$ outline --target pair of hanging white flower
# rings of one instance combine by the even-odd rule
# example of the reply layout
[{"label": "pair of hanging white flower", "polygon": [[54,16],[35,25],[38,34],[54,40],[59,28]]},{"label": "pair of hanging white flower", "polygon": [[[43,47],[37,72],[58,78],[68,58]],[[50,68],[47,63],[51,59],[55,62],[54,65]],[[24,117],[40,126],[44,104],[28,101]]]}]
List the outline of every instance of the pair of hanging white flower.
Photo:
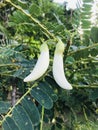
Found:
[{"label": "pair of hanging white flower", "polygon": [[[56,82],[60,87],[64,89],[71,90],[72,88],[71,84],[68,82],[65,76],[64,72],[63,59],[64,45],[61,40],[57,43],[56,47],[53,61],[53,76]],[[34,68],[30,74],[24,79],[24,82],[29,82],[34,81],[41,77],[47,70],[49,65],[49,51],[48,47],[46,43],[43,43],[40,48],[40,55]]]}]

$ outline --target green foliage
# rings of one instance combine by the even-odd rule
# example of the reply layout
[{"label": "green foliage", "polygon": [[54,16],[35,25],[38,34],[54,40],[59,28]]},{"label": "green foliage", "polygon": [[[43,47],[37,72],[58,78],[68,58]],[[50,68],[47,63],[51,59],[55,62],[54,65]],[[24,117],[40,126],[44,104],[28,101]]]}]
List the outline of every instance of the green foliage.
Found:
[{"label": "green foliage", "polygon": [[[93,27],[97,25],[97,12],[96,14],[97,10],[97,2],[90,0],[91,1],[83,0],[84,3],[82,8],[81,11],[81,26],[84,33],[84,35],[86,35],[90,36],[91,34],[91,39],[92,39],[94,43],[95,41],[94,42],[95,36],[93,35],[95,32],[95,30],[96,26],[95,28]],[[93,10],[95,10],[95,14],[94,11]]]},{"label": "green foliage", "polygon": [[7,113],[10,106],[10,103],[6,102],[0,101],[0,114]]},{"label": "green foliage", "polygon": [[[40,84],[36,85],[35,86],[37,87],[34,87],[34,85],[25,93],[26,94],[22,96],[18,101],[14,107],[12,107],[12,109],[7,113],[7,117],[6,118],[3,122],[3,128],[6,130],[7,130],[8,125],[10,130],[11,129],[12,129],[15,124],[17,124],[18,129],[25,129],[23,130],[29,129],[33,130],[35,128],[32,126],[35,126],[39,124],[40,120],[40,115],[39,111],[37,107],[34,103],[34,102],[39,105],[38,106],[42,105],[43,107],[47,109],[51,109],[53,106],[53,101],[51,97],[41,88],[41,85],[42,85],[47,88],[50,86],[47,84],[44,85],[44,81],[42,84],[42,81],[40,86]],[[1,113],[8,112],[6,111],[8,110],[3,110],[3,112],[2,112],[2,108],[7,109],[8,109],[6,104],[5,105],[1,104],[3,105],[1,109]],[[53,91],[51,96],[57,96],[53,93]],[[12,115],[9,117],[8,117],[11,112],[12,112]],[[10,124],[10,123],[12,119],[12,124]],[[52,91],[51,89],[49,90]],[[34,96],[34,100],[33,98]],[[12,125],[13,123],[13,127]]]},{"label": "green foliage", "polygon": [[[14,122],[12,118],[9,117],[8,116],[3,124],[3,128],[6,130],[11,130],[12,129],[19,130],[18,127]],[[11,124],[10,126],[8,125]]]},{"label": "green foliage", "polygon": [[[0,36],[2,36],[1,40],[3,40],[3,42],[0,41],[0,99],[0,123],[3,130],[40,130],[47,130],[97,130],[98,126],[97,118],[98,110],[98,50],[97,29],[96,27],[92,28],[91,32],[91,36],[85,34],[85,39],[81,41],[81,37],[77,31],[79,25],[80,13],[82,17],[82,25],[86,28],[90,28],[90,22],[85,20],[86,18],[89,19],[91,12],[91,5],[84,5],[83,12],[76,10],[70,14],[66,10],[64,13],[64,8],[48,0],[16,1],[13,0],[13,3],[9,2],[4,2],[4,6],[0,7],[1,14],[4,14],[0,22]],[[68,80],[73,86],[73,91],[68,91],[64,90],[59,87],[54,80],[52,74],[52,68],[54,52],[55,46],[57,41],[57,37],[60,37],[65,44],[66,48],[64,55],[64,64],[65,74]],[[34,82],[28,83],[24,83],[23,80],[30,72],[36,64],[39,54],[39,47],[43,42],[47,42],[50,52],[50,65],[47,72],[38,80]],[[87,16],[87,11],[88,13],[89,16]],[[15,102],[13,105],[13,100]]]},{"label": "green foliage", "polygon": [[98,34],[98,27],[93,27],[92,26],[90,35],[93,42],[98,43],[98,36],[97,38]]}]

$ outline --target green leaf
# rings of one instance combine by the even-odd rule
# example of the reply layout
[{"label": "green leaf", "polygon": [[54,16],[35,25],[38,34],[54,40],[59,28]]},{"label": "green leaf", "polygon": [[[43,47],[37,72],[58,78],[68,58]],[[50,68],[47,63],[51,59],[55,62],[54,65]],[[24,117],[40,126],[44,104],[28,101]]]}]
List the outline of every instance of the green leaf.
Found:
[{"label": "green leaf", "polygon": [[26,1],[18,0],[17,2],[19,6],[20,6],[25,9],[29,8],[28,7],[28,3]]},{"label": "green leaf", "polygon": [[30,13],[33,17],[33,15],[38,16],[42,13],[41,10],[38,5],[33,3],[30,7],[29,10]]},{"label": "green leaf", "polygon": [[51,98],[44,92],[38,87],[36,87],[32,89],[30,93],[32,97],[34,97],[37,101],[38,103],[39,101],[40,105],[44,106],[46,109],[51,109],[53,106],[53,102]]},{"label": "green leaf", "polygon": [[48,76],[46,76],[45,79],[49,84],[50,85],[54,88],[57,89],[59,86],[58,85],[52,77]]},{"label": "green leaf", "polygon": [[[73,56],[75,60],[79,60],[81,58],[87,58],[89,54],[88,49],[87,50],[85,49],[86,50],[81,49],[81,51],[77,50],[79,51],[76,51],[76,54],[75,52]],[[85,46],[85,48],[86,48],[86,47]]]},{"label": "green leaf", "polygon": [[55,27],[54,30],[55,34],[57,31],[57,33],[62,31],[63,29],[64,31],[64,26],[62,25],[56,25],[56,29]]},{"label": "green leaf", "polygon": [[13,75],[13,77],[18,77],[19,79],[19,76],[23,73],[23,69],[21,68],[17,70]]},{"label": "green leaf", "polygon": [[46,82],[43,81],[39,83],[39,88],[44,92],[48,94],[55,103],[57,100],[57,96],[54,92],[52,86],[51,86]]},{"label": "green leaf", "polygon": [[72,57],[70,56],[66,58],[66,62],[70,64],[73,64],[75,61],[76,60]]},{"label": "green leaf", "polygon": [[6,113],[9,109],[11,105],[9,102],[6,102],[0,101],[0,113]]},{"label": "green leaf", "polygon": [[[2,31],[6,35],[8,36],[9,35],[7,29],[0,23],[0,31]],[[0,33],[2,33],[0,32]]]},{"label": "green leaf", "polygon": [[98,99],[98,89],[93,90],[90,94],[89,97],[89,98],[94,101],[97,99]]},{"label": "green leaf", "polygon": [[19,11],[15,11],[13,14],[13,16],[10,16],[10,23],[11,21],[17,23],[15,24],[20,24],[26,22],[28,23],[29,22],[29,18],[24,14],[20,11],[18,10]]},{"label": "green leaf", "polygon": [[23,107],[28,114],[30,119],[31,119],[32,123],[34,126],[39,124],[40,120],[40,116],[39,112],[37,108],[33,102],[34,101],[31,101],[30,97],[25,97],[22,101],[21,103]]},{"label": "green leaf", "polygon": [[4,130],[20,130],[14,121],[11,117],[6,117],[6,118],[3,123],[2,126]]},{"label": "green leaf", "polygon": [[81,20],[82,24],[81,25],[83,29],[89,29],[91,25],[91,21],[88,20],[90,19],[85,19]]},{"label": "green leaf", "polygon": [[98,43],[98,27],[92,27],[91,30],[90,36],[93,42]]},{"label": "green leaf", "polygon": [[81,18],[84,19],[90,19],[91,17],[91,15],[82,14]]},{"label": "green leaf", "polygon": [[90,4],[84,4],[83,8],[81,9],[84,11],[89,11],[87,12],[91,11],[92,7],[92,5]]},{"label": "green leaf", "polygon": [[30,119],[28,114],[22,106],[18,105],[16,106],[15,107],[12,113],[12,117],[17,124],[19,128],[19,129],[24,130],[34,130],[33,125],[31,121],[31,119]]},{"label": "green leaf", "polygon": [[87,15],[91,16],[92,11],[86,12],[87,11],[83,11],[81,14],[81,17]]}]

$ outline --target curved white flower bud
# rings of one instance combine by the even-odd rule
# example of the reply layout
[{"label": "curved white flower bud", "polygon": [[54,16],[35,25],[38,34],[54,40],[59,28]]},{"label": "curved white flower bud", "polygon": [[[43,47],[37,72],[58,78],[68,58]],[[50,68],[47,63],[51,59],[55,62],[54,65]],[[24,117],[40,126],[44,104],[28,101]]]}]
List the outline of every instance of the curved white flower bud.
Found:
[{"label": "curved white flower bud", "polygon": [[53,75],[55,80],[60,87],[64,89],[71,90],[72,88],[71,84],[68,82],[65,76],[64,72],[63,59],[64,45],[61,40],[57,43],[56,47],[53,61]]},{"label": "curved white flower bud", "polygon": [[34,68],[30,74],[24,79],[24,82],[28,82],[37,80],[39,78],[45,73],[48,68],[49,64],[49,51],[48,47],[46,43],[43,43],[41,46],[40,51],[40,55]]}]

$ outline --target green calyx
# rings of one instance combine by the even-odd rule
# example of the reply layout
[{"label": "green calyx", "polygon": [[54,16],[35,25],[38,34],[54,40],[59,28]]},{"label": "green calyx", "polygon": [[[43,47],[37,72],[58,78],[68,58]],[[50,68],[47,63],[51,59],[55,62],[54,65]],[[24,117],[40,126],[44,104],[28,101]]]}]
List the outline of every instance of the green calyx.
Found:
[{"label": "green calyx", "polygon": [[57,43],[55,52],[56,54],[63,53],[65,48],[65,47],[62,41],[59,39],[58,43]]},{"label": "green calyx", "polygon": [[48,51],[48,47],[46,43],[43,43],[40,48],[41,53],[43,51]]}]

